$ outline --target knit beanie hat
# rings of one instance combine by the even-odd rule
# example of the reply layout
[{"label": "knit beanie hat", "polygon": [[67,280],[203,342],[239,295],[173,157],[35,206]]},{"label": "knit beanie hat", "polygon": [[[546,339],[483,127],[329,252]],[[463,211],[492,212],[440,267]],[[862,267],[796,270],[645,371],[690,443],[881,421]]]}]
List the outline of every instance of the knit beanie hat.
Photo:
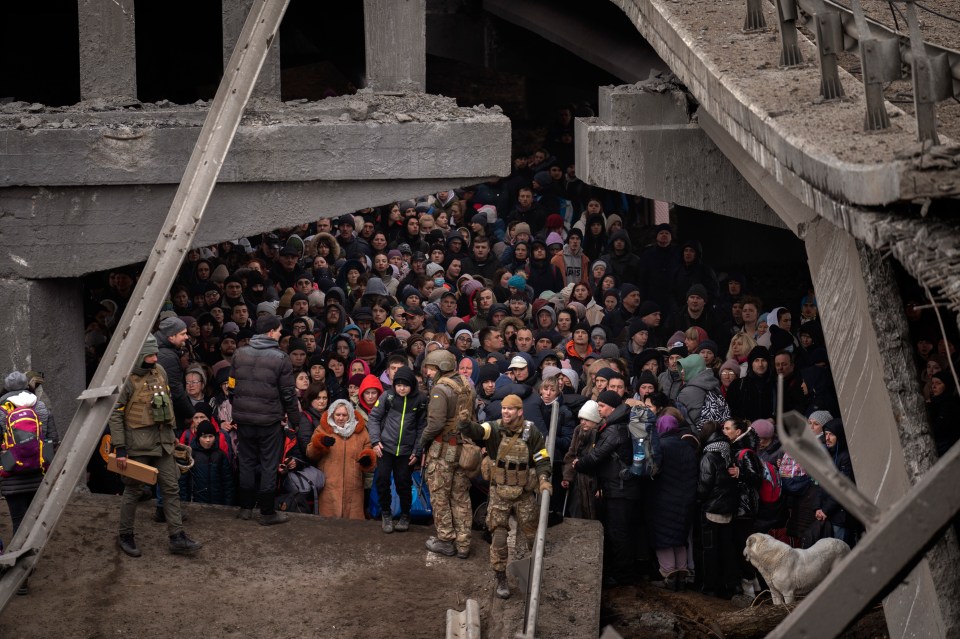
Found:
[{"label": "knit beanie hat", "polygon": [[622,403],[622,398],[617,392],[606,390],[599,394],[597,402],[601,404],[605,404],[612,408],[618,408]]},{"label": "knit beanie hat", "polygon": [[302,351],[305,353],[307,352],[307,348],[305,343],[303,339],[297,338],[292,338],[289,342],[287,352],[292,353],[295,351]]},{"label": "knit beanie hat", "polygon": [[186,324],[177,317],[168,317],[161,321],[158,328],[162,337],[167,338],[175,335],[186,329]]},{"label": "knit beanie hat", "polygon": [[721,366],[720,370],[721,374],[724,370],[730,370],[736,373],[737,376],[739,376],[741,372],[741,368],[739,364],[736,359],[731,358],[725,361]]},{"label": "knit beanie hat", "polygon": [[828,411],[824,410],[815,411],[809,415],[809,419],[816,422],[822,426],[826,424],[833,419],[832,414]]},{"label": "knit beanie hat", "polygon": [[769,420],[763,419],[757,419],[751,423],[751,426],[760,439],[772,439],[775,432],[775,427]]},{"label": "knit beanie hat", "polygon": [[705,301],[709,301],[709,298],[706,287],[700,284],[694,284],[688,289],[687,294],[687,298],[694,295],[698,296]]},{"label": "knit beanie hat", "polygon": [[514,275],[509,278],[507,283],[508,287],[512,287],[516,288],[521,291],[525,290],[526,286],[526,278],[520,275]]},{"label": "knit beanie hat", "polygon": [[638,387],[644,384],[648,384],[653,385],[655,389],[659,389],[659,384],[656,376],[652,372],[648,370],[644,370],[638,377]]},{"label": "knit beanie hat", "polygon": [[485,364],[480,367],[478,377],[478,383],[482,383],[486,381],[496,381],[500,375],[498,368],[495,364]]},{"label": "knit beanie hat", "polygon": [[578,412],[578,418],[587,420],[591,422],[598,423],[603,420],[599,413],[597,401],[591,400],[586,400]]},{"label": "knit beanie hat", "polygon": [[389,327],[382,326],[375,331],[374,336],[375,345],[379,346],[386,338],[395,336],[395,332]]},{"label": "knit beanie hat", "polygon": [[359,341],[356,346],[356,356],[359,358],[368,357],[372,357],[376,355],[377,350],[375,342],[373,340],[365,339]]},{"label": "knit beanie hat", "polygon": [[196,431],[196,435],[198,438],[207,435],[211,435],[215,436],[217,433],[215,428],[212,423],[208,420],[203,420],[197,427]]},{"label": "knit beanie hat", "polygon": [[521,399],[518,395],[514,394],[509,394],[502,400],[501,405],[502,408],[522,408],[523,404]]},{"label": "knit beanie hat", "polygon": [[6,376],[4,383],[4,388],[6,392],[26,390],[28,384],[28,379],[24,373],[17,371],[13,371]]}]

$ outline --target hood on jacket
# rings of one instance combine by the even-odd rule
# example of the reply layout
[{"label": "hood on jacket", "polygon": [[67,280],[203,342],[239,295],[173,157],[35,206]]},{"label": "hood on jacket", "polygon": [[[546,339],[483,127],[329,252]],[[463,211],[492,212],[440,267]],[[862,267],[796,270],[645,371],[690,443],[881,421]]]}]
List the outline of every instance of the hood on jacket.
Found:
[{"label": "hood on jacket", "polygon": [[680,359],[677,364],[678,368],[682,371],[685,381],[689,383],[701,372],[706,368],[705,363],[702,356],[696,353]]},{"label": "hood on jacket", "polygon": [[507,395],[514,394],[520,397],[522,401],[532,394],[533,388],[524,384],[511,382],[497,389],[492,396],[492,400],[495,401],[503,400]]},{"label": "hood on jacket", "polygon": [[375,295],[387,297],[390,296],[383,281],[380,277],[371,277],[368,281],[364,293],[364,297],[371,295]]},{"label": "hood on jacket", "polygon": [[624,254],[629,254],[633,252],[632,244],[628,232],[624,229],[620,229],[611,235],[608,244],[609,245],[611,254],[614,254],[613,243],[616,239],[621,239],[625,241],[625,249]]},{"label": "hood on jacket", "polygon": [[262,334],[260,335],[256,335],[251,338],[248,345],[253,348],[260,349],[279,348],[278,341]]},{"label": "hood on jacket", "polygon": [[834,418],[823,425],[823,431],[833,433],[837,438],[837,442],[835,448],[836,452],[842,452],[847,450],[847,444],[845,436],[845,432],[841,418]]},{"label": "hood on jacket", "polygon": [[702,245],[698,240],[692,239],[688,240],[681,245],[681,257],[682,255],[682,251],[687,248],[694,249],[696,256],[695,255],[694,265],[702,263]]},{"label": "hood on jacket", "polygon": [[378,378],[368,372],[361,383],[359,390],[360,404],[369,412],[373,407],[372,405],[368,405],[364,402],[363,395],[366,390],[371,389],[376,389],[378,392],[378,396],[383,393],[383,388],[382,384]]},{"label": "hood on jacket", "polygon": [[756,376],[752,368],[752,362],[757,359],[761,358],[766,360],[768,364],[768,368],[767,373],[764,377],[766,378],[771,376],[771,372],[773,365],[769,350],[765,346],[757,345],[750,352],[747,359],[747,371],[748,376]]},{"label": "hood on jacket", "polygon": [[329,247],[330,252],[327,258],[328,263],[333,263],[337,261],[340,255],[340,246],[336,239],[331,233],[321,232],[315,235],[308,244],[307,250],[307,254],[313,256],[317,255],[316,246],[322,243]]}]

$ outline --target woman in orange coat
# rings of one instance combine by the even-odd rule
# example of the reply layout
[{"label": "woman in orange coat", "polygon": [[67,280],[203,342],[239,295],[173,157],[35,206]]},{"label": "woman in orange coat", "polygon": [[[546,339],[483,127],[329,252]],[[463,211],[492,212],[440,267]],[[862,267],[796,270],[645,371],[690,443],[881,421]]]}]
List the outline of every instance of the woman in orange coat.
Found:
[{"label": "woman in orange coat", "polygon": [[348,400],[337,400],[332,403],[326,412],[322,415],[306,452],[307,456],[325,474],[325,485],[319,496],[319,515],[328,517],[357,519],[364,519],[364,475],[372,473],[376,462],[376,455],[371,446],[363,415],[352,407]]}]

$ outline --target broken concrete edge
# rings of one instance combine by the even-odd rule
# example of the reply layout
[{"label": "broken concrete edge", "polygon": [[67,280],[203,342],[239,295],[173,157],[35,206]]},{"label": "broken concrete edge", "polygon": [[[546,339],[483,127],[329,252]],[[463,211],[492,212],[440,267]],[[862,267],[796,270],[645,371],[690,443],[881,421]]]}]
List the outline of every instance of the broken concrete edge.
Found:
[{"label": "broken concrete edge", "polygon": [[[263,97],[251,98],[240,125],[278,123],[284,120],[292,122],[339,121],[345,115],[352,121],[396,122],[398,115],[409,115],[412,121],[473,121],[489,118],[495,121],[507,120],[498,106],[459,107],[455,98],[419,92],[398,93],[363,90],[354,94],[331,97],[316,101],[302,100],[281,101]],[[16,129],[23,117],[37,117],[42,122],[34,128],[66,128],[99,127],[113,125],[157,127],[157,121],[169,125],[202,127],[212,101],[199,100],[191,105],[178,105],[165,100],[157,103],[146,103],[130,98],[116,97],[92,99],[62,108],[18,101],[0,105],[0,129]],[[67,119],[73,124],[65,127],[62,123]]]},{"label": "broken concrete edge", "polygon": [[[917,146],[915,123],[903,116],[893,128],[880,134],[862,132],[861,85],[848,75],[844,74],[844,84],[850,99],[833,108],[844,116],[831,126],[843,126],[843,137],[854,137],[871,146],[887,146],[884,153],[864,155],[862,162],[851,162],[824,144],[840,142],[822,133],[817,144],[799,134],[812,125],[807,119],[788,112],[776,113],[760,107],[764,102],[763,95],[749,89],[740,76],[719,67],[714,59],[705,57],[688,43],[701,41],[684,23],[701,15],[694,9],[690,9],[691,18],[685,18],[659,0],[612,0],[630,19],[711,115],[723,126],[769,171],[775,174],[778,167],[787,167],[812,184],[844,201],[862,205],[883,205],[902,200],[904,163],[895,159],[894,153]],[[798,84],[810,94],[811,103],[820,90],[817,65],[808,65],[804,68],[789,70],[790,76],[779,70],[774,82],[758,83],[779,88],[791,77],[798,77]],[[765,37],[751,38],[740,33],[725,40],[725,47],[736,47],[739,41],[748,41],[755,48],[742,54],[756,60],[776,59],[777,42]],[[737,19],[743,21],[739,6],[714,4],[715,12],[737,12]],[[816,48],[808,41],[801,38],[808,59],[816,59]],[[903,115],[895,106],[887,105],[888,110]],[[821,129],[830,124],[825,120],[817,125]]]},{"label": "broken concrete edge", "polygon": [[[77,277],[146,260],[174,198],[177,185],[128,185],[95,187],[13,187],[0,190],[0,211],[4,220],[3,245],[5,258],[0,259],[0,276],[34,279]],[[221,183],[215,188],[193,243],[194,248],[256,235],[271,230],[338,216],[344,213],[483,182],[489,175],[428,179],[348,181],[322,181],[262,183]],[[37,226],[38,216],[46,220],[40,232]]]}]

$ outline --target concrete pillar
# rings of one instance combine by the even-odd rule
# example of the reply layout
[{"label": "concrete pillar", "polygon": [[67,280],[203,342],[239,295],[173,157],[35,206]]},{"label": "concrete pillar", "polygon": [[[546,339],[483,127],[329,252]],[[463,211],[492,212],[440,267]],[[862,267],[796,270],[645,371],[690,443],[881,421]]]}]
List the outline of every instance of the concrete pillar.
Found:
[{"label": "concrete pillar", "polygon": [[[852,237],[820,217],[807,225],[805,240],[831,362],[858,487],[882,509],[888,508],[908,491],[918,476],[932,464],[932,451],[906,340],[907,331],[900,298],[890,271],[882,266],[875,252],[858,245]],[[955,637],[960,630],[957,614],[960,580],[954,568],[958,564],[956,540],[951,533],[949,539],[941,540],[884,600],[884,610],[891,637]]]},{"label": "concrete pillar", "polygon": [[81,100],[118,96],[133,98],[137,97],[134,0],[78,0],[80,76]]},{"label": "concrete pillar", "polygon": [[[254,0],[222,0],[222,26],[223,60],[224,68],[228,64],[248,15],[253,6]],[[281,99],[281,78],[279,32],[278,31],[271,46],[253,91],[252,97]]]},{"label": "concrete pillar", "polygon": [[364,18],[367,88],[381,92],[421,92],[425,91],[426,71],[426,0],[364,0]]},{"label": "concrete pillar", "polygon": [[31,280],[11,278],[0,278],[0,298],[6,301],[0,310],[0,342],[5,346],[0,352],[0,374],[5,375],[12,370],[44,372],[43,398],[52,407],[59,433],[64,435],[77,407],[76,397],[85,389],[85,365],[82,286],[79,279],[57,279]]}]

